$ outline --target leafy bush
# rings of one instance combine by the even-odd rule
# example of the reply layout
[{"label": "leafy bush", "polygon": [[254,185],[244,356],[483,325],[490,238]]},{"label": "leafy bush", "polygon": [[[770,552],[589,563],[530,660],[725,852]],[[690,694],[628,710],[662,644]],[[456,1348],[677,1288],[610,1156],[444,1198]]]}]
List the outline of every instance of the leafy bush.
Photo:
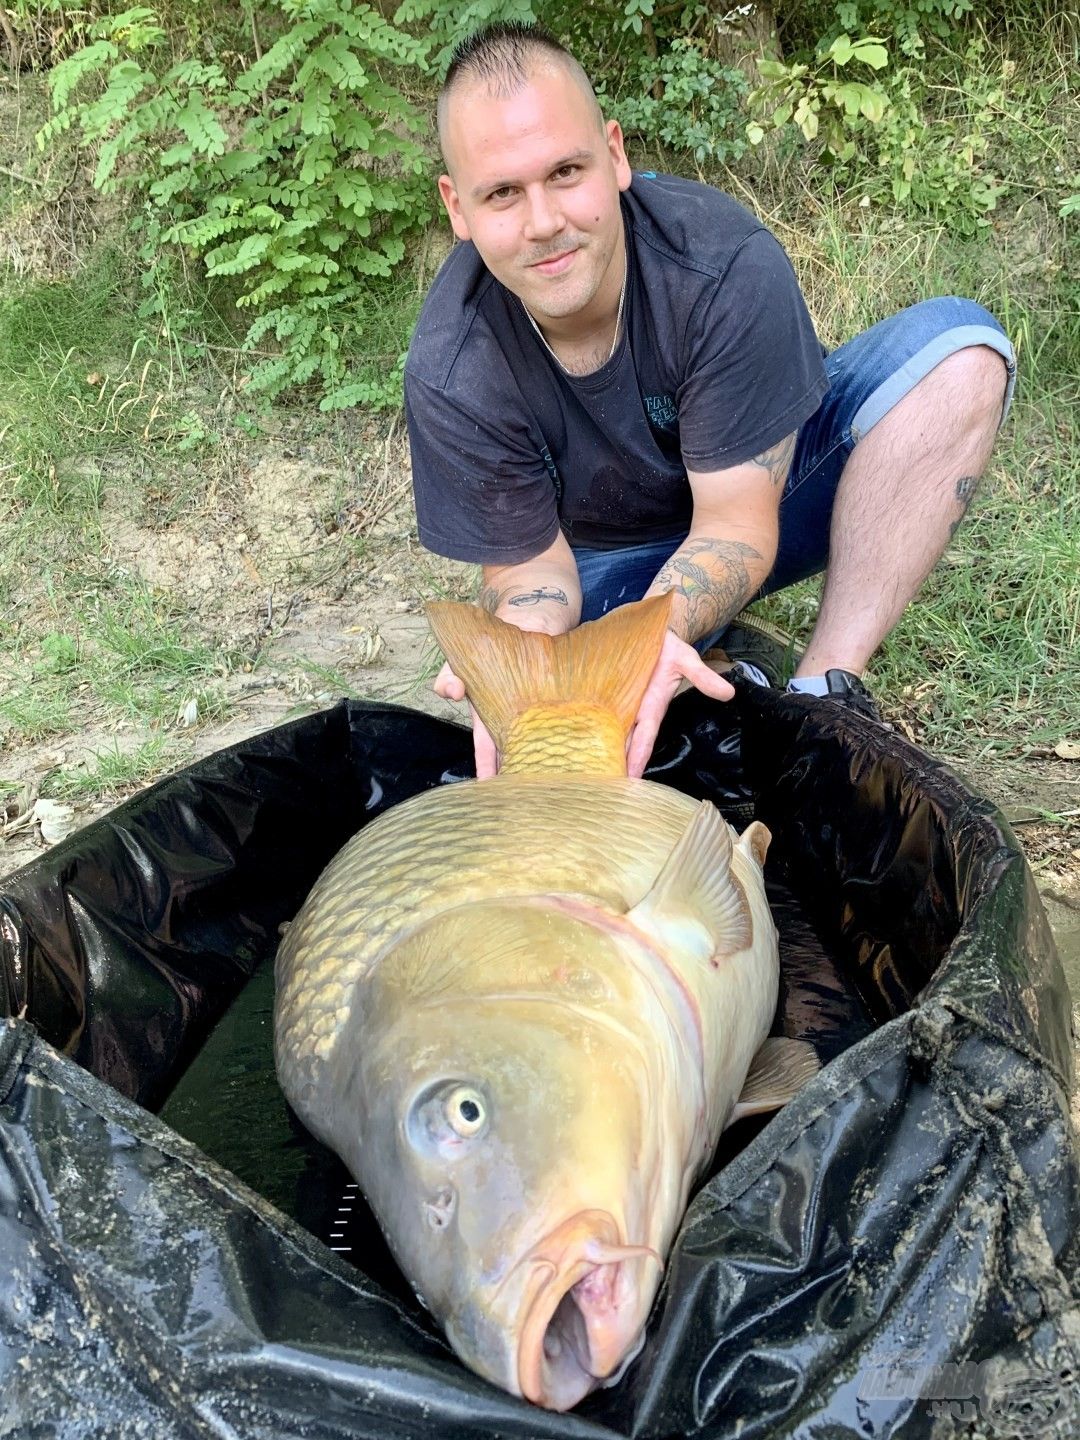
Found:
[{"label": "leafy bush", "polygon": [[415,136],[427,127],[427,117],[383,77],[393,67],[426,65],[426,45],[385,20],[372,6],[352,0],[272,0],[277,33],[264,53],[230,73],[220,57],[160,63],[167,38],[154,9],[139,6],[94,25],[92,42],[58,65],[50,77],[55,114],[38,136],[42,145],[72,127],[97,148],[94,183],[103,192],[126,188],[140,198],[145,260],[152,271],[173,245],[205,260],[208,276],[237,277],[236,305],[257,312],[243,343],[252,350],[272,337],[279,349],[253,366],[250,388],[272,397],[287,387],[316,380],[323,390],[323,408],[396,399],[394,375],[380,388],[350,372],[349,355],[364,345],[357,318],[364,290],[402,259],[407,236],[430,222],[432,210],[428,155]]},{"label": "leafy bush", "polygon": [[[983,41],[971,38],[964,53],[965,86],[952,109],[929,116],[925,78],[909,63],[893,69],[888,45],[878,36],[840,33],[820,42],[812,57],[757,62],[763,82],[747,99],[754,118],[746,128],[752,144],[760,144],[769,130],[797,129],[808,143],[818,141],[822,158],[835,169],[837,177],[869,198],[931,215],[959,233],[971,235],[990,223],[990,215],[1007,186],[989,163],[990,138],[1005,112],[1005,97],[999,81],[983,73]],[[890,19],[902,42],[915,43],[909,21],[917,9],[874,0],[874,9]],[[919,0],[928,15],[940,25],[950,10],[958,17],[971,7],[963,0]],[[857,20],[858,5],[840,4],[837,11]],[[850,67],[862,64],[874,73],[856,78]]]},{"label": "leafy bush", "polygon": [[[746,150],[742,99],[749,87],[744,73],[708,57],[701,42],[674,38],[668,49],[656,59],[646,56],[639,61],[632,75],[622,79],[619,98],[606,105],[607,114],[619,121],[626,134],[639,134],[692,154],[697,161],[725,162],[738,159]],[[605,90],[600,90],[601,103],[608,99]]]},{"label": "leafy bush", "polygon": [[536,8],[529,0],[403,0],[394,14],[395,23],[401,25],[423,25],[434,51],[430,62],[435,73],[441,79],[448,67],[453,50],[461,40],[486,25],[497,21],[531,23],[538,19]]}]

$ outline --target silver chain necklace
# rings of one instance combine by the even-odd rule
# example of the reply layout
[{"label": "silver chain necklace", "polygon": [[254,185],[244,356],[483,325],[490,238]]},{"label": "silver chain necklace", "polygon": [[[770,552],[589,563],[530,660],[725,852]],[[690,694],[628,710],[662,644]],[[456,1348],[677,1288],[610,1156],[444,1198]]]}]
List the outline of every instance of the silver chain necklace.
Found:
[{"label": "silver chain necklace", "polygon": [[[608,364],[613,357],[618,343],[622,322],[627,285],[628,265],[624,265],[624,274],[619,296],[614,337],[607,357],[603,364]],[[522,307],[532,327],[544,346],[561,370],[570,375],[575,374],[561,360],[547,340],[538,324],[522,300]]]}]

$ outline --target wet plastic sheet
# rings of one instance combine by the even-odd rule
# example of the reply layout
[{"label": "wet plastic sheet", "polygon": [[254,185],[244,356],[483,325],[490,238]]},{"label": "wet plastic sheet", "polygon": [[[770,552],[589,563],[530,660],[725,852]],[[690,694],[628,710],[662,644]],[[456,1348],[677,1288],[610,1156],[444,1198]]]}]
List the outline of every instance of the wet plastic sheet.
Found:
[{"label": "wet plastic sheet", "polygon": [[384,1437],[1063,1435],[1079,1433],[1077,1272],[1080,1259],[1080,1172],[1066,1116],[1071,1067],[1068,994],[1032,879],[996,812],[905,742],[835,707],[751,690],[728,708],[682,697],[656,751],[654,777],[715,800],[734,818],[753,800],[776,837],[769,861],[859,1004],[839,1007],[838,1022],[869,1015],[876,1027],[837,1054],[801,1095],[724,1163],[692,1202],[650,1324],[648,1345],[618,1386],[557,1417],[502,1394],[466,1371],[405,1299],[366,1277],[149,1112],[159,1108],[233,997],[260,965],[326,860],[361,823],[415,791],[468,774],[469,738],[461,729],[394,707],[343,704],[228,750],[163,782],[0,885],[0,1011],[17,1018],[0,1025],[0,1434],[82,1437],[114,1435]]}]

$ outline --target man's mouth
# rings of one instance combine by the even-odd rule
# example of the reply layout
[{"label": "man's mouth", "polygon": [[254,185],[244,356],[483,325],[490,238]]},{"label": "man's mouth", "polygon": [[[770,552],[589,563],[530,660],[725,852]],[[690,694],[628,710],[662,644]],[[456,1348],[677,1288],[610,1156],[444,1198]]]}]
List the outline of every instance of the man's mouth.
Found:
[{"label": "man's mouth", "polygon": [[553,276],[563,273],[570,266],[577,251],[576,247],[543,260],[531,264],[528,268],[547,276]]}]

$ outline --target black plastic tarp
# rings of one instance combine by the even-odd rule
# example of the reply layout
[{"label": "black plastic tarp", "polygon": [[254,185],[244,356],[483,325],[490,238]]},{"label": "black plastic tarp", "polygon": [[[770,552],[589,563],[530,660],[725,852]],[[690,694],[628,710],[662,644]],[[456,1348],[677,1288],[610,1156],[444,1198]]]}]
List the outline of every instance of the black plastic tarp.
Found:
[{"label": "black plastic tarp", "polygon": [[[345,1259],[262,1197],[257,1164],[247,1186],[156,1116],[230,1003],[275,950],[278,934],[331,854],[361,825],[408,794],[470,774],[470,738],[461,728],[397,707],[345,702],[242,743],[159,783],[0,884],[0,1015],[0,1147],[0,1436],[475,1437],[1073,1436],[1080,1433],[1080,1169],[1067,1116],[1072,1058],[1067,985],[1028,868],[1000,815],[912,745],[838,706],[743,687],[729,707],[684,695],[671,710],[649,773],[745,819],[752,807],[775,833],[768,870],[845,986],[849,1003],[834,1006],[843,1040],[815,1080],[765,1127],[743,1133],[689,1207],[641,1353],[622,1381],[560,1417],[504,1395],[464,1369],[406,1294],[371,1278],[382,1241]],[[797,1031],[803,1005],[791,987],[783,1027]]]}]

